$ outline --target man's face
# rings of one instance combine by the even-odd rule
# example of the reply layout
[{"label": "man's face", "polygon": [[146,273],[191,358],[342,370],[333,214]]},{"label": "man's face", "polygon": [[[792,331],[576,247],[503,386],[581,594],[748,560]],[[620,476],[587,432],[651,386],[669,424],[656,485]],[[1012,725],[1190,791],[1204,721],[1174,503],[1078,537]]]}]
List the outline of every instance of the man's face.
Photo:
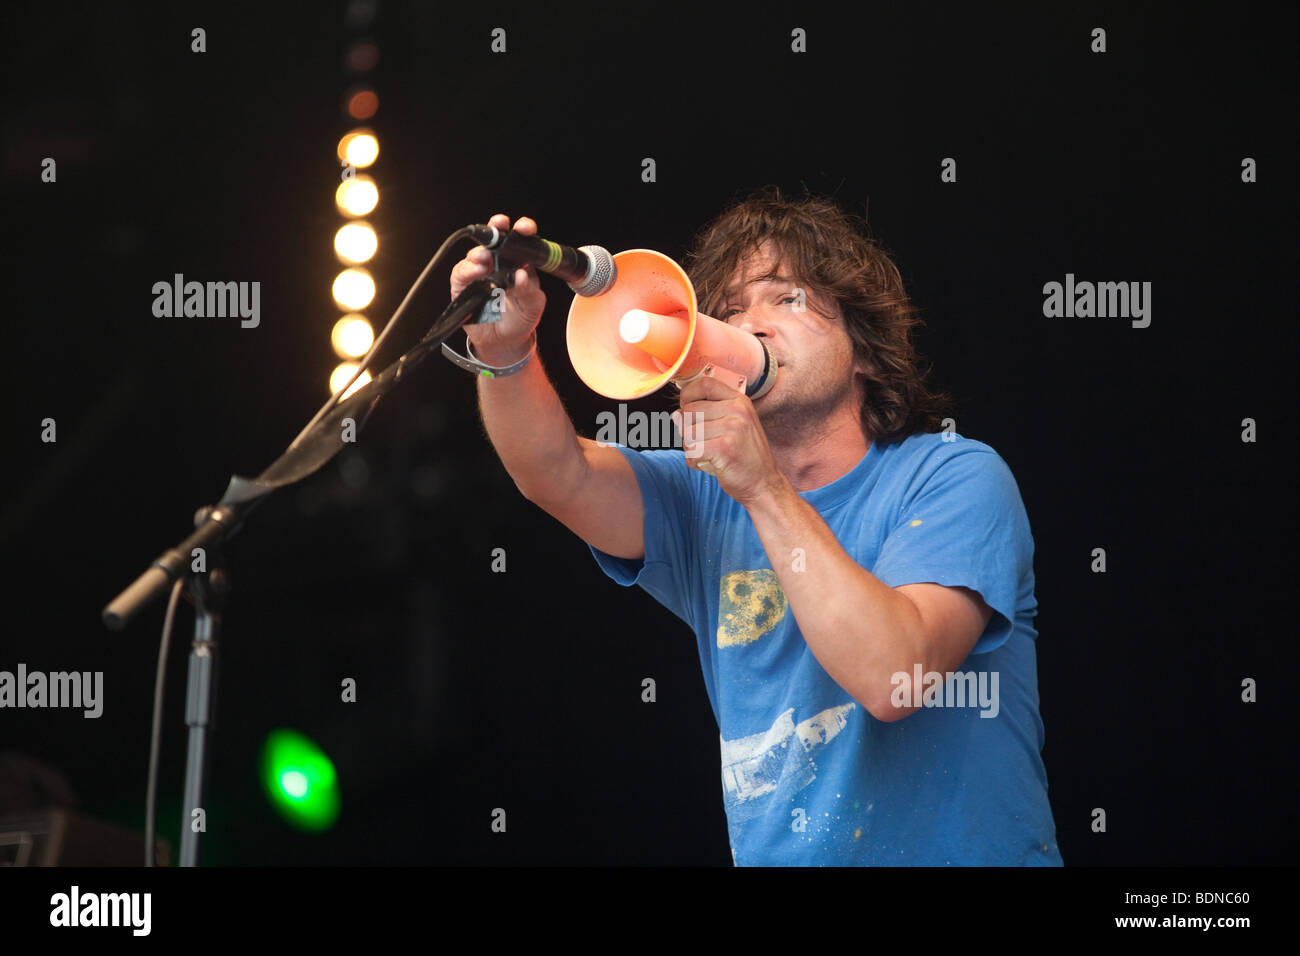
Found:
[{"label": "man's face", "polygon": [[763,338],[780,367],[774,386],[753,405],[770,437],[790,440],[816,430],[816,425],[848,402],[855,416],[861,406],[861,385],[853,372],[860,370],[838,305],[805,289],[805,309],[796,310],[798,281],[776,259],[768,242],[760,250],[741,262],[714,317]]}]

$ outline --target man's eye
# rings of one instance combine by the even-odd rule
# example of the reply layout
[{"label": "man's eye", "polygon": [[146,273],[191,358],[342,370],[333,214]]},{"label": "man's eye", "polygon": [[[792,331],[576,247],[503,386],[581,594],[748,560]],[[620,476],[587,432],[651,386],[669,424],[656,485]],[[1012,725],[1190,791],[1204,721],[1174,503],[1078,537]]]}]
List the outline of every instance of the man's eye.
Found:
[{"label": "man's eye", "polygon": [[728,310],[724,310],[723,314],[719,318],[724,321],[730,318],[731,314],[738,314],[740,310],[734,309],[730,309]]},{"label": "man's eye", "polygon": [[782,296],[781,303],[789,302],[793,303],[797,302],[797,296],[791,295]]}]

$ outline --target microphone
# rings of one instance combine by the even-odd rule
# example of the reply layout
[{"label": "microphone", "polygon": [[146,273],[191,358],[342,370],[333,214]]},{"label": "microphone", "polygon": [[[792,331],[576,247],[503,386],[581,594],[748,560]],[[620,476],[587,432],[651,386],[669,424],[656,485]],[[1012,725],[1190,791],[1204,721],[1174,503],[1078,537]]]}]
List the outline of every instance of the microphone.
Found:
[{"label": "microphone", "polygon": [[617,277],[617,271],[610,253],[603,247],[592,245],[575,248],[560,245],[535,236],[522,235],[514,231],[504,232],[492,225],[473,225],[468,227],[471,239],[497,254],[499,259],[518,265],[531,265],[566,282],[577,295],[588,297],[599,296],[612,287]]}]

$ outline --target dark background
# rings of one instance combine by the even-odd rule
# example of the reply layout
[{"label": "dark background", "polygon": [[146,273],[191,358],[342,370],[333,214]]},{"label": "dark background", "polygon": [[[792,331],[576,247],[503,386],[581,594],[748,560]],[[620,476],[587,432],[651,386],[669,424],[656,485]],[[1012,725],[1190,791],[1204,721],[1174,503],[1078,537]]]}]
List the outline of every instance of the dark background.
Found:
[{"label": "dark background", "polygon": [[[793,4],[712,15],[696,5],[512,13],[496,5],[381,4],[370,26],[348,26],[348,4],[12,5],[6,9],[3,131],[8,422],[0,513],[5,608],[0,669],[105,671],[105,712],[0,711],[0,746],[63,772],[86,814],[142,830],[152,684],[161,606],[114,634],[99,624],[101,607],[187,530],[194,508],[219,499],[231,475],[261,472],[324,400],[332,355],[336,141],[345,132],[343,51],[360,35],[378,42],[379,139],[375,326],[380,327],[445,235],[497,212],[530,216],[557,242],[656,249],[680,259],[691,234],[734,196],[766,184],[832,195],[870,220],[927,319],[918,344],[957,403],[957,431],[997,449],[1017,477],[1036,541],[1039,677],[1051,800],[1066,865],[1279,863],[1295,855],[1293,544],[1297,524],[1293,401],[1296,125],[1283,91],[1294,87],[1295,4],[848,8]],[[225,624],[204,859],[208,864],[503,863],[730,863],[718,776],[718,742],[690,630],[643,592],[607,580],[579,539],[519,496],[480,430],[471,377],[436,357],[377,410],[356,448],[261,508],[229,548],[236,590]],[[276,817],[259,790],[258,748],[279,725],[307,732],[337,763],[344,811],[329,834],[301,835]],[[261,327],[242,330],[237,319],[154,318],[152,284],[185,278],[262,282]],[[1153,282],[1152,321],[1044,318],[1042,285],[1070,272],[1080,280]],[[166,700],[159,834],[176,841],[184,756],[183,689],[190,616],[179,614]],[[606,402],[577,381],[563,347],[569,291],[549,278],[540,352],[579,430],[590,436]],[[396,337],[412,343],[448,300],[444,266]],[[1108,30],[1108,53],[1088,51],[1094,26]],[[790,53],[791,28],[807,29],[808,53]],[[1244,156],[1258,160],[1258,183],[1240,182]],[[940,161],[957,159],[958,183],[940,182]],[[1244,677],[1259,681],[1258,703],[1240,702]],[[342,678],[358,680],[358,702],[340,702]],[[494,807],[508,810],[507,834],[489,830]],[[207,53],[191,53],[191,28],[207,30]],[[40,182],[43,157],[57,159],[57,183]],[[507,29],[507,53],[489,52],[495,26]],[[58,443],[39,441],[44,417],[57,420]],[[657,680],[658,702],[641,702],[642,678]],[[642,158],[656,159],[658,182],[641,182]],[[1090,572],[1095,547],[1107,549],[1107,573]],[[1107,833],[1090,831],[1094,807],[1107,810]],[[495,547],[507,550],[508,572],[490,572]],[[1245,417],[1258,422],[1258,442],[1240,441]]]}]

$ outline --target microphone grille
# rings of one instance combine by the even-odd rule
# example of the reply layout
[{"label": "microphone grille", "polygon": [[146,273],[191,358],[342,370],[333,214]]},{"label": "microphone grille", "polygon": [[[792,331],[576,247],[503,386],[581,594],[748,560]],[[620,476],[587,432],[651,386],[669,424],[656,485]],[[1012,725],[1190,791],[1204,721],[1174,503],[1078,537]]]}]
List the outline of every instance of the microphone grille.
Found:
[{"label": "microphone grille", "polygon": [[586,297],[592,297],[601,295],[614,285],[617,277],[617,270],[612,256],[605,248],[595,245],[579,246],[579,251],[585,253],[589,263],[587,274],[581,282],[570,283],[570,287],[576,294]]}]

